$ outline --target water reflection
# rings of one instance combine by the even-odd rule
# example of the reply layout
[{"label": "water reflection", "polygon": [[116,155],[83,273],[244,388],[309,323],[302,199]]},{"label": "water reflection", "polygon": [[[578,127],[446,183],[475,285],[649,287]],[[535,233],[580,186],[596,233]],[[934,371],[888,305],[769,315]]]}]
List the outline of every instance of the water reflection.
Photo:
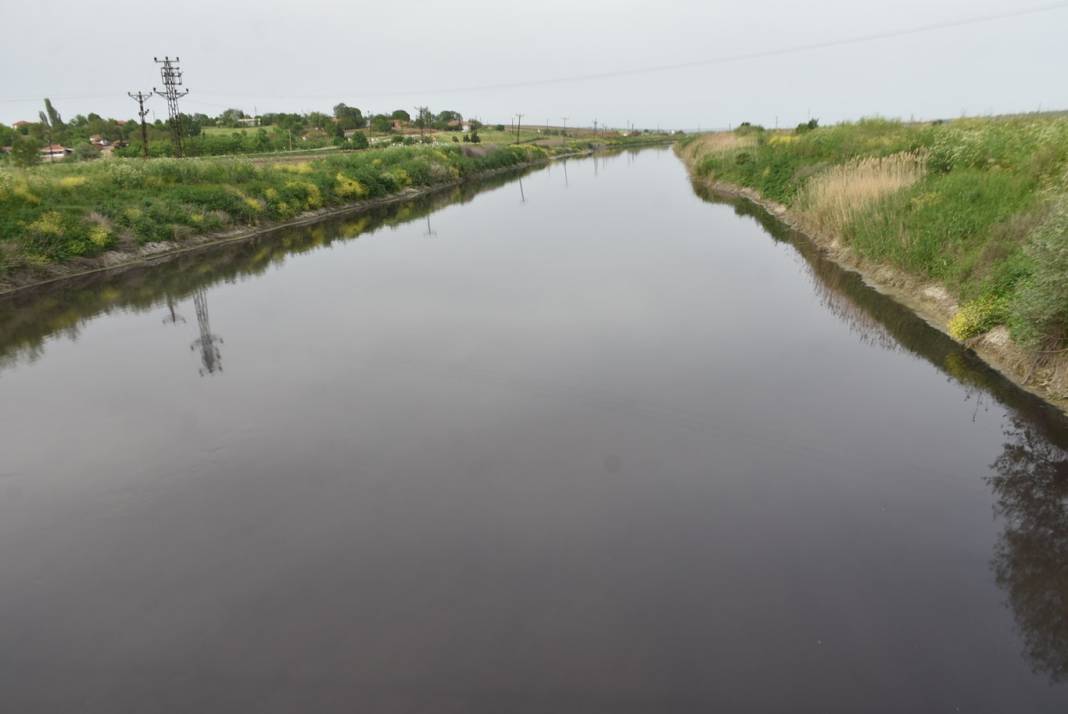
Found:
[{"label": "water reflection", "polygon": [[929,325],[906,307],[866,285],[858,273],[845,270],[826,257],[820,249],[803,235],[785,225],[764,209],[747,201],[710,195],[706,189],[695,184],[693,189],[706,200],[731,206],[737,215],[754,220],[777,242],[789,244],[801,258],[800,265],[809,276],[813,291],[823,305],[846,325],[861,343],[889,351],[903,350],[926,360],[965,389],[965,399],[976,399],[977,409],[982,407],[981,394],[986,394],[1040,426],[1043,433],[1058,433],[1065,429],[1064,415],[1041,400],[1017,387],[983,362],[976,354]]},{"label": "water reflection", "polygon": [[[31,362],[43,355],[48,340],[59,336],[76,341],[82,325],[87,321],[118,310],[141,312],[156,308],[162,301],[166,306],[165,325],[186,321],[176,310],[176,303],[195,296],[197,292],[217,283],[248,279],[285,263],[289,257],[319,250],[337,241],[350,240],[378,227],[394,227],[426,217],[431,236],[437,233],[430,228],[430,214],[446,205],[468,202],[481,192],[501,187],[530,170],[503,174],[483,181],[475,182],[400,204],[395,204],[355,215],[328,220],[310,227],[280,229],[243,242],[218,246],[204,251],[177,256],[166,263],[130,269],[113,274],[95,274],[39,289],[28,289],[0,299],[0,371],[18,364]],[[202,365],[208,374],[219,368],[219,360],[202,352]],[[200,341],[212,333],[207,329],[195,345],[215,344],[216,340]],[[198,306],[198,324],[202,326]],[[206,317],[206,301],[202,300]]]},{"label": "water reflection", "polygon": [[1068,681],[1068,456],[1064,418],[1060,413],[1016,387],[985,365],[971,352],[929,326],[904,307],[865,285],[858,274],[843,270],[823,255],[819,248],[756,205],[746,202],[704,196],[712,201],[729,203],[737,214],[757,221],[777,241],[789,243],[796,249],[811,279],[812,289],[824,306],[846,324],[862,343],[890,351],[904,350],[923,357],[964,388],[965,400],[975,401],[974,422],[977,412],[987,409],[990,395],[1014,411],[1002,453],[991,467],[995,475],[986,477],[996,499],[995,513],[1006,522],[991,561],[997,584],[1005,591],[1024,644],[1025,654],[1035,672],[1047,674],[1053,683]]},{"label": "water reflection", "polygon": [[199,350],[202,364],[199,375],[212,374],[222,371],[221,352],[218,345],[223,344],[223,339],[211,331],[206,292],[201,288],[194,292],[194,301],[199,331],[199,336],[190,346],[190,350]]},{"label": "water reflection", "polygon": [[1023,641],[1026,654],[1035,672],[1047,674],[1052,682],[1068,681],[1068,452],[1052,444],[1021,419],[1015,419],[1007,432],[1003,453],[992,466],[995,474],[988,479],[997,500],[996,511],[1006,524],[996,546],[992,565],[998,585],[1005,590]]},{"label": "water reflection", "polygon": [[163,317],[163,324],[169,324],[173,325],[186,322],[185,318],[176,312],[175,301],[172,296],[168,295],[166,299],[168,314]]}]

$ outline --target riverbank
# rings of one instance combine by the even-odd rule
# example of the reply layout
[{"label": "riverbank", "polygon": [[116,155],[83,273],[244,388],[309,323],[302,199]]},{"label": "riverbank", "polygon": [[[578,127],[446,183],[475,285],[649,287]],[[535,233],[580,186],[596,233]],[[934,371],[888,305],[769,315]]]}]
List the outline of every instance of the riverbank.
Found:
[{"label": "riverbank", "polygon": [[1068,358],[1066,324],[1068,313],[1066,257],[1068,123],[1059,118],[975,120],[929,125],[910,125],[878,121],[796,132],[770,132],[747,126],[736,132],[704,135],[676,146],[696,185],[723,196],[740,197],[759,205],[821,248],[835,263],[859,273],[869,285],[910,308],[927,322],[971,350],[1019,386],[1068,412]]},{"label": "riverbank", "polygon": [[[361,212],[498,174],[594,151],[640,145],[633,140],[618,142],[573,142],[550,148],[523,145],[390,147],[297,161],[256,162],[245,158],[121,160],[41,166],[33,169],[0,171],[0,294],[92,273],[142,265],[227,242],[239,241],[284,227],[308,224],[334,215]],[[666,143],[666,137],[642,143]]]}]

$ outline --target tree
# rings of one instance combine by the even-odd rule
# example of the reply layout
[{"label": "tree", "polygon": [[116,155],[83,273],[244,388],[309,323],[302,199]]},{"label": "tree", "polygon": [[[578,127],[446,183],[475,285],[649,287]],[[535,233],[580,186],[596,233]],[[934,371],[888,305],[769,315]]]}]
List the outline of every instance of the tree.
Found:
[{"label": "tree", "polygon": [[352,147],[356,149],[365,149],[369,147],[369,142],[365,134],[361,132],[356,132],[350,139]]},{"label": "tree", "polygon": [[45,111],[40,111],[39,114],[40,123],[44,129],[49,147],[62,137],[60,134],[64,127],[58,113],[51,104],[50,100],[46,98],[44,101],[45,105]]},{"label": "tree", "polygon": [[[433,125],[439,129],[446,130],[453,129],[459,131],[462,127],[462,115],[456,111],[448,110],[444,110],[434,117]],[[450,122],[457,122],[451,127]]]},{"label": "tree", "polygon": [[424,106],[417,109],[417,116],[413,123],[417,127],[421,129],[429,128],[433,120],[433,115],[429,108]]},{"label": "tree", "polygon": [[45,97],[44,102],[47,119],[46,123],[50,125],[55,130],[62,131],[65,127],[65,126],[59,113],[54,107],[49,99]]},{"label": "tree", "polygon": [[307,123],[311,126],[320,129],[325,129],[333,123],[333,118],[320,112],[312,112],[307,115]]},{"label": "tree", "polygon": [[344,129],[355,129],[362,128],[366,125],[366,121],[360,109],[354,107],[350,107],[343,103],[338,103],[333,109],[335,119],[338,125]]},{"label": "tree", "polygon": [[39,149],[40,145],[35,139],[28,137],[25,137],[16,139],[12,146],[12,158],[16,165],[24,167],[31,166],[38,163],[40,159]]},{"label": "tree", "polygon": [[100,148],[92,144],[84,143],[76,146],[73,150],[72,156],[75,160],[82,161],[100,158],[101,151]]},{"label": "tree", "polygon": [[236,108],[229,108],[222,112],[217,119],[220,126],[234,128],[241,125],[240,120],[247,117],[243,110]]},{"label": "tree", "polygon": [[270,139],[266,130],[260,127],[253,138],[253,144],[256,150],[262,152],[267,150],[270,146]]},{"label": "tree", "polygon": [[371,121],[371,127],[373,131],[384,133],[388,132],[392,130],[392,122],[390,117],[380,114],[373,117]]},{"label": "tree", "polygon": [[406,111],[402,109],[398,109],[393,111],[390,117],[391,119],[406,122],[410,122],[411,118],[410,114]]}]

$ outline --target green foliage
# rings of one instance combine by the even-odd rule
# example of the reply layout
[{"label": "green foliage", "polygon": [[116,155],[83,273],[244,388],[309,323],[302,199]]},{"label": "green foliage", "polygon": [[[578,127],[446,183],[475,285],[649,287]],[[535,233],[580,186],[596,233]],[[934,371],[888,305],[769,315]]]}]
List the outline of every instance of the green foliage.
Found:
[{"label": "green foliage", "polygon": [[[174,240],[235,225],[248,225],[291,218],[304,212],[394,193],[411,186],[420,187],[444,184],[488,170],[518,165],[547,156],[545,150],[527,146],[494,147],[480,156],[466,156],[458,146],[396,147],[355,152],[340,152],[310,161],[258,164],[239,159],[116,159],[92,162],[66,162],[29,169],[0,169],[0,254],[4,254],[6,271],[9,255],[25,267],[98,254],[123,239],[143,243]],[[19,142],[35,150],[30,139]]]},{"label": "green foliage", "polygon": [[1036,347],[1042,346],[1062,350],[1068,343],[1068,198],[1062,196],[1047,220],[1033,233],[1026,250],[1034,265],[1032,273],[1021,281],[1012,301],[1009,324],[1015,337],[1025,344]]},{"label": "green foliage", "polygon": [[350,107],[343,103],[339,103],[333,107],[334,117],[339,128],[343,130],[347,130],[363,128],[367,123],[362,113],[358,108]]},{"label": "green foliage", "polygon": [[987,295],[965,304],[949,322],[949,333],[958,339],[967,339],[981,334],[1004,322],[1008,314],[1006,300],[995,295]]},{"label": "green foliage", "polygon": [[12,147],[11,153],[12,159],[16,166],[27,167],[34,165],[40,162],[40,143],[31,137],[16,137]]},{"label": "green foliage", "polygon": [[[820,128],[815,120],[801,125],[791,134],[765,132],[759,127],[741,125],[734,134],[757,138],[723,150],[704,153],[693,167],[697,175],[753,188],[774,201],[798,208],[797,199],[809,180],[831,167],[868,157],[883,157],[907,151],[926,158],[927,176],[916,184],[889,195],[858,212],[838,237],[866,258],[895,265],[911,273],[943,283],[964,302],[951,327],[958,337],[973,336],[1000,324],[1008,324],[1015,338],[1028,345],[1065,344],[1068,321],[1068,211],[1065,207],[1068,191],[1068,118],[1057,116],[961,120],[913,126],[877,118]],[[1053,196],[1056,208],[1047,220],[1044,207]]]},{"label": "green foliage", "polygon": [[383,114],[376,114],[371,120],[371,130],[383,134],[393,131],[393,120]]},{"label": "green foliage", "polygon": [[351,137],[350,142],[352,148],[359,149],[365,149],[369,147],[369,142],[366,135],[361,132],[357,132]]}]

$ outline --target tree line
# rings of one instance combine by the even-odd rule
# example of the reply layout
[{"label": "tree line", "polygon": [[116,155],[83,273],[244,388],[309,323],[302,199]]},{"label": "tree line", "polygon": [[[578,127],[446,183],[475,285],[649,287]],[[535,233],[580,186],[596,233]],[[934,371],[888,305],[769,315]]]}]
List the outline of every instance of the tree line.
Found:
[{"label": "tree line", "polygon": [[[464,128],[463,116],[455,110],[432,111],[426,107],[418,108],[413,115],[403,108],[387,113],[368,113],[342,102],[334,106],[331,113],[316,111],[304,113],[267,113],[253,117],[240,108],[229,108],[214,116],[202,113],[180,114],[186,154],[191,156],[249,153],[318,148],[333,145],[348,148],[363,148],[369,144],[369,136],[411,133],[415,130],[460,131],[466,127],[475,131],[464,139],[477,141],[478,122],[471,121]],[[11,126],[0,123],[0,144],[9,160],[18,165],[31,165],[40,161],[42,147],[60,145],[71,150],[71,159],[84,160],[99,157],[102,147],[111,146],[120,157],[141,155],[140,121],[133,119],[106,118],[96,113],[78,114],[66,122],[50,100],[46,99],[36,121],[18,122]],[[168,120],[157,118],[147,124],[148,152],[151,156],[171,156],[170,127]],[[403,136],[394,138],[401,144]]]}]

